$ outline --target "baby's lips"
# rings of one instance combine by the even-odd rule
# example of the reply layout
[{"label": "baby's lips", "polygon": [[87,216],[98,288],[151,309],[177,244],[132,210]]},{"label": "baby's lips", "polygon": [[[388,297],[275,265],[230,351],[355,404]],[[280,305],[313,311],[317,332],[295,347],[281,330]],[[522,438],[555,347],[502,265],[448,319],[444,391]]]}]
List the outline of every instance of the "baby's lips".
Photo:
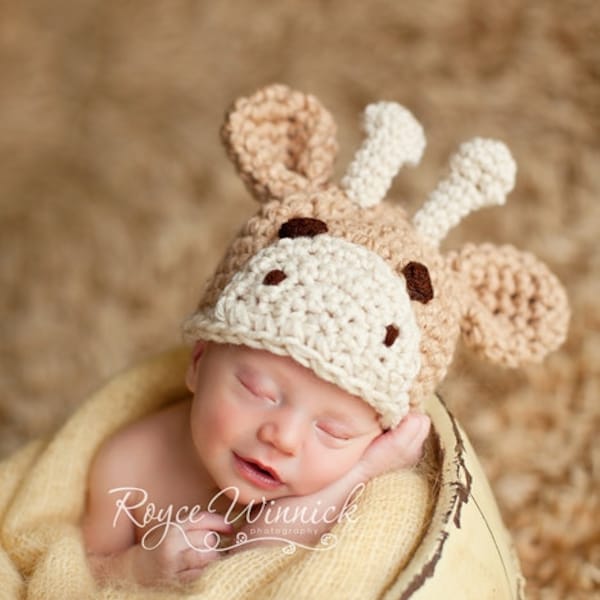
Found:
[{"label": "baby's lips", "polygon": [[283,483],[283,482],[277,471],[273,468],[260,462],[259,460],[238,455],[238,458],[249,464],[259,468],[268,473],[273,479],[275,481],[279,483]]},{"label": "baby's lips", "polygon": [[256,465],[256,466],[270,474],[273,479],[280,483],[282,483],[281,477],[279,475],[276,470],[268,466],[263,464],[257,460],[251,459],[247,461]]}]

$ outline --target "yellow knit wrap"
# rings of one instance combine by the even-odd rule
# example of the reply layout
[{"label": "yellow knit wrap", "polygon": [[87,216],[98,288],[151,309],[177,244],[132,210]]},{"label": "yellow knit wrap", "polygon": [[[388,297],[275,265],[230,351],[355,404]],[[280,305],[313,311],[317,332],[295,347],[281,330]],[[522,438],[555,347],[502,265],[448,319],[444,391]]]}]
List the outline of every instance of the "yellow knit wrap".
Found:
[{"label": "yellow knit wrap", "polygon": [[198,580],[184,590],[152,590],[120,582],[99,589],[88,568],[79,522],[84,509],[87,473],[95,452],[116,429],[185,396],[183,378],[187,357],[186,351],[177,350],[117,376],[84,403],[55,435],[34,441],[0,464],[0,593],[1,598],[26,598],[43,600],[138,598],[142,599],[196,598],[221,600],[227,598],[348,598],[348,589],[359,598],[375,598],[390,586],[419,544],[431,504],[429,488],[424,476],[412,471],[393,473],[372,481],[360,499],[354,522],[337,525],[332,531],[338,537],[334,548],[323,550],[299,549],[287,556],[280,547],[250,549],[213,563]]}]

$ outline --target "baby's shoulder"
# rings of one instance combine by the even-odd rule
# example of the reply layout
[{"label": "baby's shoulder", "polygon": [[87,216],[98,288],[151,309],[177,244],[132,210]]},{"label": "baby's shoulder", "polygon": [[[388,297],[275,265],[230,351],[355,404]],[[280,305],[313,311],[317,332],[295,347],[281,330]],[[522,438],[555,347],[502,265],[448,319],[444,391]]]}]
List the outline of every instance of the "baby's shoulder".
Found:
[{"label": "baby's shoulder", "polygon": [[165,449],[173,437],[173,431],[186,413],[188,403],[178,402],[140,419],[123,427],[117,431],[102,444],[94,458],[91,470],[91,476],[105,483],[111,483],[113,487],[121,485],[131,485],[144,479],[147,472],[156,468],[158,463],[166,459]]}]

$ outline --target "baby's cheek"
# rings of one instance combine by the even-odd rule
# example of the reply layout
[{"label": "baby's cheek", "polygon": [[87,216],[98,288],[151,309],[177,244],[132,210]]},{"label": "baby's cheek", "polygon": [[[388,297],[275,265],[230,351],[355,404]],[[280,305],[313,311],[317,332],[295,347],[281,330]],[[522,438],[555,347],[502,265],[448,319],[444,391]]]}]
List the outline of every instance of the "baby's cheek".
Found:
[{"label": "baby's cheek", "polygon": [[213,411],[198,415],[199,422],[198,425],[203,432],[203,436],[206,440],[211,442],[221,440],[227,437],[228,429],[228,424],[230,420],[227,415],[224,415],[217,411]]}]

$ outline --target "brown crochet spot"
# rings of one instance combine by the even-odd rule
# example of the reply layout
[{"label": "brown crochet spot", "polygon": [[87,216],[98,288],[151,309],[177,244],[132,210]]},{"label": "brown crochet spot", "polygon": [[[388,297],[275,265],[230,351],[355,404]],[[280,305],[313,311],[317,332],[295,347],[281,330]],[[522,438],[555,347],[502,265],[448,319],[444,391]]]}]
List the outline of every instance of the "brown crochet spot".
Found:
[{"label": "brown crochet spot", "polygon": [[263,284],[268,285],[277,285],[283,281],[288,276],[282,270],[276,269],[267,273],[263,280]]},{"label": "brown crochet spot", "polygon": [[313,237],[319,234],[326,233],[328,230],[326,223],[318,219],[312,218],[299,217],[297,218],[292,218],[281,225],[278,234],[279,238],[293,238],[306,236],[309,237]]},{"label": "brown crochet spot", "polygon": [[399,328],[391,324],[386,327],[386,335],[384,340],[384,344],[388,347],[392,346],[399,334]]},{"label": "brown crochet spot", "polygon": [[410,299],[418,301],[425,304],[434,298],[434,292],[428,270],[426,266],[417,262],[410,262],[403,268],[402,272],[406,280],[408,294]]}]

